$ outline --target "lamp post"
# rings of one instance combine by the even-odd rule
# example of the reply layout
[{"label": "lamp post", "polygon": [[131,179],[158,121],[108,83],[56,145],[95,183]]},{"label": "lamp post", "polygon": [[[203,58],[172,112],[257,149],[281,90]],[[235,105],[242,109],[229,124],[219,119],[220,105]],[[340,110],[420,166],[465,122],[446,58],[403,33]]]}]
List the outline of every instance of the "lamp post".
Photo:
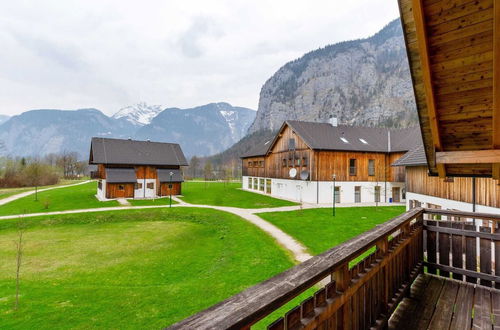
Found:
[{"label": "lamp post", "polygon": [[335,174],[332,175],[333,183],[333,200],[332,215],[335,216],[336,214],[336,203],[335,192],[336,176]]},{"label": "lamp post", "polygon": [[170,209],[172,205],[172,178],[174,173],[172,171],[169,173],[170,181],[169,186],[170,198],[170,202],[169,200],[170,206],[169,205]]}]

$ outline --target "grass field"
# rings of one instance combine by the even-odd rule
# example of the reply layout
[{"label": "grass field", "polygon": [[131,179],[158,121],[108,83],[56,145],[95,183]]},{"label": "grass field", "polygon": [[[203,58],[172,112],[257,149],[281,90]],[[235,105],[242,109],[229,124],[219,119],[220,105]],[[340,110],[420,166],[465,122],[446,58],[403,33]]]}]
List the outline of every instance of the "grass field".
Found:
[{"label": "grass field", "polygon": [[260,208],[275,207],[296,205],[298,204],[288,201],[274,198],[264,195],[241,190],[241,183],[206,182],[185,182],[182,186],[182,195],[181,199],[192,204],[200,204],[222,206],[227,206],[243,208]]},{"label": "grass field", "polygon": [[[95,197],[97,186],[97,181],[84,184],[45,191],[38,194],[38,201],[34,200],[35,195],[30,195],[6,204],[0,207],[0,215],[24,214],[31,213],[59,211],[66,210],[105,207],[115,206],[119,205],[117,201],[102,202],[98,201]],[[45,207],[45,203],[48,203],[48,207]]]},{"label": "grass field", "polygon": [[[0,188],[0,199],[1,199],[20,193],[35,189],[35,187],[21,187],[19,188]],[[43,189],[57,186],[73,184],[87,180],[89,178],[84,178],[86,179],[72,180],[67,180],[65,179],[60,181],[59,183],[55,185],[43,186],[38,187],[38,189]]]},{"label": "grass field", "polygon": [[[169,205],[170,203],[170,199],[168,198],[159,198],[155,199],[146,199],[142,200],[138,199],[137,200],[129,199],[129,203],[133,206],[150,206],[165,205]],[[179,204],[174,200],[172,200],[172,205],[177,204]]]},{"label": "grass field", "polygon": [[392,206],[390,207],[361,207],[337,208],[335,217],[332,216],[332,209],[328,208],[308,209],[300,211],[284,212],[260,213],[259,216],[268,221],[274,224],[301,242],[314,254],[319,254],[368,230],[372,228],[376,225],[384,222],[406,211],[404,206]]},{"label": "grass field", "polygon": [[15,247],[17,220],[5,220],[0,222],[0,321],[1,329],[106,328],[147,328],[156,329],[167,326],[288,268],[293,265],[288,255],[269,237],[252,225],[233,215],[215,210],[190,208],[139,210],[79,214],[27,219],[22,220],[25,227],[23,261],[21,269],[20,309],[13,311],[15,287]]}]

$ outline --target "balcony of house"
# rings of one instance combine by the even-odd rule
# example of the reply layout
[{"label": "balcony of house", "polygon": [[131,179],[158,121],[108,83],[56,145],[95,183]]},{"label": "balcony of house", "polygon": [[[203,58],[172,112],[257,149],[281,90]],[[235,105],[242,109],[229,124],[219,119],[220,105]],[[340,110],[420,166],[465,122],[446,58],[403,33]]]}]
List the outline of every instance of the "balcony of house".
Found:
[{"label": "balcony of house", "polygon": [[[423,328],[464,329],[476,328],[491,329],[500,325],[500,262],[500,215],[473,213],[432,209],[415,208],[351,240],[337,246],[291,269],[240,293],[210,308],[173,325],[171,329],[248,329],[267,316],[278,310],[283,312],[281,317],[264,325],[269,329],[364,329],[370,328],[417,329]],[[314,293],[292,309],[283,311],[281,306],[312,288]]]}]

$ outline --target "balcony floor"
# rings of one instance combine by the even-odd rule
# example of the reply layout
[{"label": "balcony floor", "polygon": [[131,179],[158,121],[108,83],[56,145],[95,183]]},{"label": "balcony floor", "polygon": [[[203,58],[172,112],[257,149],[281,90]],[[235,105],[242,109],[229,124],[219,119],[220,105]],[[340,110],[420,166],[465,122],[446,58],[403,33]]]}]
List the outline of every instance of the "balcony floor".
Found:
[{"label": "balcony floor", "polygon": [[492,329],[500,329],[500,291],[485,287],[426,274],[427,275],[419,275],[412,285],[410,295],[403,300],[391,317],[389,324],[390,329]]}]

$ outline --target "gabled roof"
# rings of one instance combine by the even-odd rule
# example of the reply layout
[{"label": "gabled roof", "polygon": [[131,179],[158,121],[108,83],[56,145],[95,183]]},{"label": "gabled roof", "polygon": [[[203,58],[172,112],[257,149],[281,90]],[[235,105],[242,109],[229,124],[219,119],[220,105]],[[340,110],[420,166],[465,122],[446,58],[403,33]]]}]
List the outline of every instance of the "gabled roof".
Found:
[{"label": "gabled roof", "polygon": [[313,150],[327,150],[373,152],[406,152],[422,144],[420,131],[418,127],[402,129],[394,129],[367,127],[341,126],[333,126],[329,123],[325,123],[298,121],[285,121],[282,126],[271,143],[257,145],[250,151],[241,157],[242,158],[265,156],[272,148],[279,138],[282,131],[288,126]]},{"label": "gabled roof", "polygon": [[355,151],[378,152],[398,152],[407,151],[415,147],[421,141],[419,129],[417,127],[404,129],[393,129],[369,127],[341,126],[333,126],[328,123],[322,123],[298,121],[287,121],[285,124],[289,125],[292,130],[301,137],[308,146],[314,150],[332,150]]},{"label": "gabled roof", "polygon": [[[158,178],[161,183],[178,182],[183,182],[184,180],[182,174],[182,172],[178,169],[157,169],[157,172]],[[170,178],[170,173],[172,173],[172,175]]]},{"label": "gabled roof", "polygon": [[241,157],[242,158],[257,157],[266,155],[268,151],[272,141],[267,141],[263,143],[261,143],[256,145]]},{"label": "gabled roof", "polygon": [[136,176],[135,169],[133,168],[107,168],[106,171],[106,182],[109,183],[135,183],[136,181]]},{"label": "gabled roof", "polygon": [[93,137],[91,143],[91,147],[89,160],[89,164],[110,164],[141,165],[153,165],[160,166],[164,165],[179,166],[187,166],[188,164],[184,155],[179,145],[174,143],[161,143],[157,142],[115,139]]},{"label": "gabled roof", "polygon": [[391,165],[392,166],[427,166],[427,161],[424,147],[425,146],[421,145],[411,150],[404,155]]}]

